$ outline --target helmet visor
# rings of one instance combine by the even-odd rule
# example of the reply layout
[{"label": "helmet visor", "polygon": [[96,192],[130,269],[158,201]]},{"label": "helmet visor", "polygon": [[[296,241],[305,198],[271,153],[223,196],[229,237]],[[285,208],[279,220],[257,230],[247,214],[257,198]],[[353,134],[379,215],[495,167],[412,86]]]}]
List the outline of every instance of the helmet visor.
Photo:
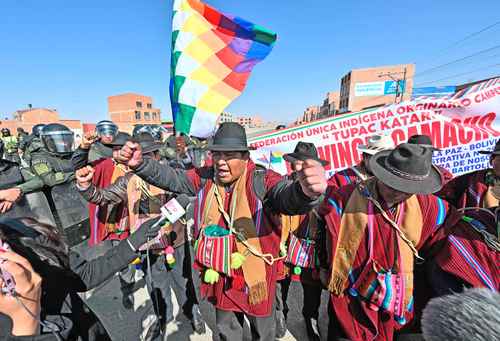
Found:
[{"label": "helmet visor", "polygon": [[71,132],[54,132],[52,133],[43,135],[42,138],[45,146],[49,152],[63,154],[72,152],[73,148],[74,140],[74,134]]},{"label": "helmet visor", "polygon": [[115,137],[118,132],[118,128],[116,125],[112,124],[104,124],[106,125],[101,125],[96,127],[96,132],[99,137]]}]

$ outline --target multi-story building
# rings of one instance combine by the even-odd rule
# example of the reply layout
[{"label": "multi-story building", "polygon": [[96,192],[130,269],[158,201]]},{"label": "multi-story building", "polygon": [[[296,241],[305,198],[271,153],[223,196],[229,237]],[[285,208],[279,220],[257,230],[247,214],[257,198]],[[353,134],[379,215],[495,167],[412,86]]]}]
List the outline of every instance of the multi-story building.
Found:
[{"label": "multi-story building", "polygon": [[222,114],[220,115],[218,120],[219,124],[222,123],[229,122],[233,122],[234,120],[233,115],[231,113],[227,112],[222,112]]},{"label": "multi-story building", "polygon": [[308,106],[304,111],[303,115],[297,119],[294,123],[294,125],[298,125],[306,123],[311,122],[318,119],[320,111],[320,106]]},{"label": "multi-story building", "polygon": [[318,118],[320,119],[329,117],[333,116],[337,113],[339,109],[340,94],[339,90],[334,92],[329,92],[327,93],[322,105],[321,105],[319,114]]},{"label": "multi-story building", "polygon": [[59,123],[65,125],[75,133],[75,138],[80,138],[83,134],[83,126],[81,120],[62,119],[56,109],[38,108],[31,108],[18,110],[12,114],[12,119],[0,120],[0,128],[8,128],[12,134],[16,134],[17,128],[22,128],[27,132],[31,132],[33,125],[40,124]]},{"label": "multi-story building", "polygon": [[160,109],[153,107],[153,101],[151,97],[133,93],[127,93],[125,94],[117,95],[108,97],[108,112],[110,120],[117,124],[121,131],[132,132],[135,124],[161,124]]},{"label": "multi-story building", "polygon": [[401,64],[403,65],[384,66],[350,70],[341,80],[340,100],[339,109],[340,113],[349,112],[354,112],[366,109],[411,99],[413,84],[413,79],[415,72],[415,64]]}]

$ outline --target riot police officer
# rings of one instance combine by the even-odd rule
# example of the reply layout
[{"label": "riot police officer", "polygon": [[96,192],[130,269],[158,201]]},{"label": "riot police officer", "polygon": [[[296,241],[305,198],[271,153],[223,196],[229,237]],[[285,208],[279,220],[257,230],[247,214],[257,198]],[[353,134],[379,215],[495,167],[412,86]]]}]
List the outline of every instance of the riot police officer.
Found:
[{"label": "riot police officer", "polygon": [[104,120],[97,123],[95,131],[98,139],[99,140],[93,143],[89,152],[89,162],[93,162],[101,159],[108,158],[112,157],[112,148],[107,145],[114,139],[118,132],[118,126],[110,120]]},{"label": "riot police officer", "polygon": [[[0,212],[3,217],[15,218],[30,217],[34,218],[43,223],[54,224],[54,219],[50,211],[49,205],[42,192],[38,192],[44,187],[43,181],[39,177],[35,175],[27,168],[21,167],[16,163],[0,158]],[[3,146],[0,146],[0,156],[3,152]]]},{"label": "riot police officer", "polygon": [[64,125],[56,123],[52,123],[45,126],[41,131],[40,136],[43,146],[40,150],[32,154],[32,159],[31,163],[33,172],[41,178],[46,188],[45,192],[50,203],[59,228],[63,230],[68,243],[72,246],[77,244],[88,238],[89,228],[88,210],[86,202],[79,195],[74,181],[75,176],[71,160],[74,137],[74,133]]},{"label": "riot police officer", "polygon": [[17,136],[12,136],[10,130],[7,128],[2,128],[1,131],[2,137],[1,137],[3,144],[4,147],[3,158],[19,164],[21,164],[21,161],[18,152],[18,141],[16,137]]},{"label": "riot police officer", "polygon": [[27,166],[31,166],[31,154],[36,151],[43,147],[42,143],[40,139],[40,133],[43,128],[46,124],[38,124],[33,126],[31,134],[19,143],[19,148],[22,152],[22,158],[25,162]]}]

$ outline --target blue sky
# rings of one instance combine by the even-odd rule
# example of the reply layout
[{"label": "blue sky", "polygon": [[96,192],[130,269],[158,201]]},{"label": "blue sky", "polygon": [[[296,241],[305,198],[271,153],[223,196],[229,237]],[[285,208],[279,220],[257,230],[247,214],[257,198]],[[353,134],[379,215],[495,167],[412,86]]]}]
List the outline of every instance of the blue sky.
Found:
[{"label": "blue sky", "polygon": [[[321,103],[327,91],[338,89],[341,77],[352,68],[415,62],[417,66],[416,73],[500,44],[500,24],[482,34],[450,47],[454,42],[500,20],[500,0],[486,0],[474,2],[460,0],[383,1],[325,0],[206,0],[209,4],[222,11],[236,15],[277,32],[278,40],[270,56],[255,68],[245,91],[227,110],[239,114],[259,114],[266,119],[292,121],[301,114],[306,106]],[[78,1],[56,0],[0,0],[0,119],[31,103],[36,107],[56,108],[66,117],[91,122],[106,118],[106,96],[126,92],[136,92],[152,96],[165,117],[171,116],[168,94],[170,47],[171,0],[94,0]],[[418,77],[414,82],[425,86],[455,84],[500,74],[500,47],[489,52]],[[434,81],[461,73],[465,75],[438,82]]]}]

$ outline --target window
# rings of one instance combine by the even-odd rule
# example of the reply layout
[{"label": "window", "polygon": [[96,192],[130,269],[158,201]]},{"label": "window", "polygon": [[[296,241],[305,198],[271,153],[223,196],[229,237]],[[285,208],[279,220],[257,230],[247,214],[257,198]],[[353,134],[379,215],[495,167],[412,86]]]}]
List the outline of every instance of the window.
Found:
[{"label": "window", "polygon": [[136,101],[136,107],[138,108],[142,108],[142,102],[140,101]]},{"label": "window", "polygon": [[137,120],[141,120],[141,112],[139,111],[135,111],[135,119]]},{"label": "window", "polygon": [[144,112],[144,119],[146,120],[150,120],[151,119],[150,114],[149,112]]},{"label": "window", "polygon": [[151,109],[152,108],[152,104],[150,103],[148,103],[147,106],[148,109]]},{"label": "window", "polygon": [[155,112],[152,113],[153,120],[156,120],[157,118],[157,113]]}]

